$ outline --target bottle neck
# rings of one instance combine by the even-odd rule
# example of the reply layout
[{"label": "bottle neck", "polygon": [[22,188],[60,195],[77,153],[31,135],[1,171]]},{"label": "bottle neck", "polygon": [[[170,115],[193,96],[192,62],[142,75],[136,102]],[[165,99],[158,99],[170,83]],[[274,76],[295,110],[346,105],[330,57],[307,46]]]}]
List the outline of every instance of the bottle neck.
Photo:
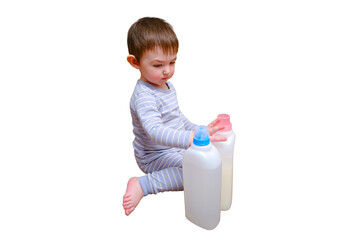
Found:
[{"label": "bottle neck", "polygon": [[210,142],[208,145],[204,146],[199,146],[193,143],[192,144],[190,147],[193,149],[201,151],[207,151],[211,149],[212,148],[212,144]]}]

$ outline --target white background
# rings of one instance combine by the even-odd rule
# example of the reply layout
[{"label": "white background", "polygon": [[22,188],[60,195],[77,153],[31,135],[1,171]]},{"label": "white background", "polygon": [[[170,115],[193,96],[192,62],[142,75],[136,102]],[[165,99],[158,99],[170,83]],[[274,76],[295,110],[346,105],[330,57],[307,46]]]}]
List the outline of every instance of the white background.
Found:
[{"label": "white background", "polygon": [[[230,239],[360,239],[360,176],[359,172],[360,150],[360,70],[360,8],[352,1],[180,1],[154,1],[2,1],[0,5],[0,239],[219,239],[225,236]],[[233,205],[229,211],[222,213],[221,222],[214,231],[204,230],[187,221],[184,215],[183,192],[163,193],[146,197],[129,217],[125,216],[121,203],[129,177],[142,175],[134,159],[132,145],[133,139],[129,100],[139,73],[126,62],[127,50],[126,38],[128,29],[133,22],[144,16],[154,16],[163,18],[173,25],[180,42],[176,72],[172,80],[177,90],[180,107],[190,120],[198,124],[208,124],[219,113],[230,113],[236,138]]]}]

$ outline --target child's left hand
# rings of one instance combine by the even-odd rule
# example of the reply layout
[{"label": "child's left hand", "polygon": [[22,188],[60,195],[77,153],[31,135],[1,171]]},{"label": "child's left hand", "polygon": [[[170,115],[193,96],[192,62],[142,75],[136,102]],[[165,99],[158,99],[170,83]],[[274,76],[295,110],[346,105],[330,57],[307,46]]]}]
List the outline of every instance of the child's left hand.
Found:
[{"label": "child's left hand", "polygon": [[212,135],[214,134],[220,130],[224,129],[224,126],[216,126],[217,124],[220,120],[218,118],[213,121],[207,126],[209,133],[210,137],[210,141],[213,142],[218,142],[225,141],[228,139],[225,137],[216,137]]}]

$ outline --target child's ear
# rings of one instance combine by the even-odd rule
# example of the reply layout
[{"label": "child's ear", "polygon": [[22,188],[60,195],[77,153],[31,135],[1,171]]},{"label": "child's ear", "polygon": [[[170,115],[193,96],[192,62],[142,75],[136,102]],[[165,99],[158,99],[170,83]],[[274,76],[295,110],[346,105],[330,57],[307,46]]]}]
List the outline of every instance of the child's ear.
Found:
[{"label": "child's ear", "polygon": [[127,57],[127,61],[131,64],[130,65],[137,69],[138,69],[140,68],[140,64],[139,63],[134,55],[130,55]]}]

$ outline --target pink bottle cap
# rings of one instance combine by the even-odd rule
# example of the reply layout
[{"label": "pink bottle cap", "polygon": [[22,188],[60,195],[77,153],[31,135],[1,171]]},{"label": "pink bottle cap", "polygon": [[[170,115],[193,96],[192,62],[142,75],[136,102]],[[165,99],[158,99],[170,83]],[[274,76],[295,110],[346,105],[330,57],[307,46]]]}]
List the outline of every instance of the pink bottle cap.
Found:
[{"label": "pink bottle cap", "polygon": [[227,114],[219,114],[217,118],[220,120],[217,124],[217,126],[223,126],[226,127],[218,132],[228,132],[232,130],[232,125],[230,121],[230,116]]}]

